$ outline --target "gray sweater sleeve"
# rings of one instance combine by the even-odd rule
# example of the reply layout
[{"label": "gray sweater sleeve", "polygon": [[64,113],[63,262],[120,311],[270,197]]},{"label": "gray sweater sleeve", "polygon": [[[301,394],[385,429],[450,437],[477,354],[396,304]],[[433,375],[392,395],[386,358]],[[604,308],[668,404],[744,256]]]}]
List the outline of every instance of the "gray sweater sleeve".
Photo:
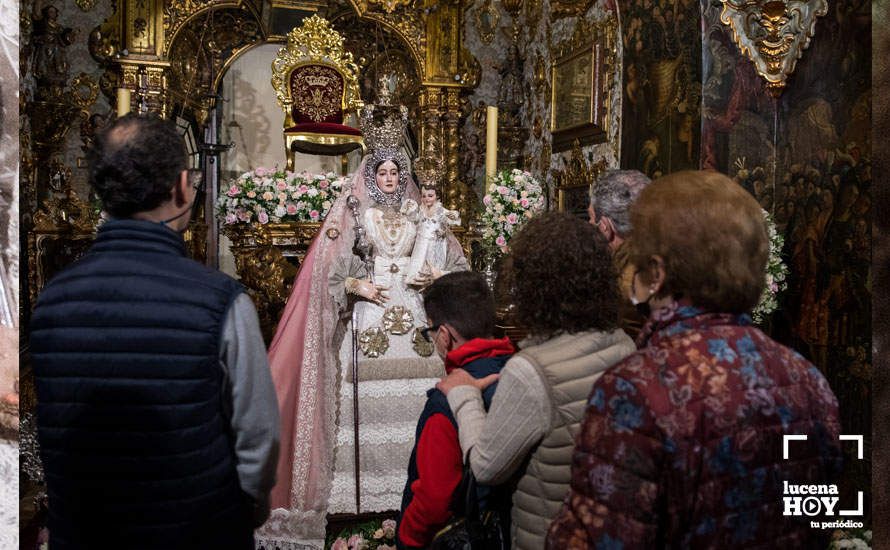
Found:
[{"label": "gray sweater sleeve", "polygon": [[522,464],[526,456],[549,431],[552,420],[552,408],[544,382],[534,367],[521,356],[513,356],[502,370],[498,385],[487,413],[479,390],[472,386],[459,386],[452,389],[447,396],[448,402],[458,424],[458,432],[462,453],[469,453],[470,464],[477,481],[486,484],[499,484],[505,482]]},{"label": "gray sweater sleeve", "polygon": [[249,296],[243,293],[234,300],[227,312],[220,347],[220,361],[225,377],[223,404],[234,436],[237,470],[241,489],[253,499],[255,508],[255,520],[261,523],[269,514],[269,493],[274,484],[280,437],[278,405],[256,311]]}]

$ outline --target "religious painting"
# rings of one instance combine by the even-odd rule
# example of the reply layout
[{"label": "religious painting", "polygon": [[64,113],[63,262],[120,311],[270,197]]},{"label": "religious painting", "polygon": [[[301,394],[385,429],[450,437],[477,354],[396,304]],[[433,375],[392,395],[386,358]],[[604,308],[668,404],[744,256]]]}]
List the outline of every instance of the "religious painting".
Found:
[{"label": "religious painting", "polygon": [[622,17],[623,61],[621,135],[621,168],[640,170],[652,178],[679,170],[699,168],[701,133],[701,95],[716,92],[702,81],[702,51],[701,8],[699,3],[676,0],[624,0],[619,7]]},{"label": "religious painting", "polygon": [[553,139],[553,151],[558,152],[570,149],[575,139],[580,140],[583,145],[605,141],[606,135],[603,125],[604,112],[601,88],[602,78],[602,46],[598,43],[590,43],[556,60],[552,68],[551,132]]}]

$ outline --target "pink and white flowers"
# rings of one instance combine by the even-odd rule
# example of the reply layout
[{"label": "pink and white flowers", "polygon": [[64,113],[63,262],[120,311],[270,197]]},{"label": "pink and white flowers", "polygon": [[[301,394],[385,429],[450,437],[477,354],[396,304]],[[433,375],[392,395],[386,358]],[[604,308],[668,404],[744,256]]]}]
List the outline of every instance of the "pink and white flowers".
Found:
[{"label": "pink and white flowers", "polygon": [[223,224],[248,223],[255,221],[261,224],[285,222],[318,222],[325,218],[334,201],[347,182],[346,177],[339,177],[332,173],[324,174],[297,173],[260,167],[252,172],[247,172],[228,184],[227,190],[220,194],[217,205],[218,217]]},{"label": "pink and white flowers", "polygon": [[765,270],[765,286],[758,303],[752,311],[752,318],[755,323],[760,324],[764,322],[772,312],[778,308],[778,294],[787,287],[786,279],[788,272],[788,268],[782,259],[781,254],[784,244],[784,237],[777,232],[775,224],[772,218],[766,210],[762,210],[769,238],[769,254]]},{"label": "pink and white flowers", "polygon": [[491,249],[506,253],[510,239],[523,222],[544,210],[545,202],[542,186],[529,172],[514,169],[499,172],[489,184],[483,200],[484,209],[481,220],[483,242]]}]

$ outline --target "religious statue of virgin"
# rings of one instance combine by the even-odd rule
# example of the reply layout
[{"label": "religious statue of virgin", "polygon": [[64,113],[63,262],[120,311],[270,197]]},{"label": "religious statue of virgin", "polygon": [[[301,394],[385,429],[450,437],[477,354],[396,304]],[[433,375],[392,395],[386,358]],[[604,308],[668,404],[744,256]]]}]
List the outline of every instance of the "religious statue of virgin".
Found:
[{"label": "religious statue of virgin", "polygon": [[369,151],[352,180],[334,204],[304,260],[268,353],[279,403],[282,428],[277,483],[271,494],[271,517],[257,533],[258,543],[268,548],[322,548],[327,514],[399,510],[416,423],[429,390],[444,373],[444,364],[421,334],[426,320],[419,291],[435,277],[450,271],[469,269],[461,248],[449,230],[444,267],[405,281],[417,234],[414,220],[420,197],[407,157],[398,146],[408,117],[404,109],[380,104],[363,112],[362,128]]}]

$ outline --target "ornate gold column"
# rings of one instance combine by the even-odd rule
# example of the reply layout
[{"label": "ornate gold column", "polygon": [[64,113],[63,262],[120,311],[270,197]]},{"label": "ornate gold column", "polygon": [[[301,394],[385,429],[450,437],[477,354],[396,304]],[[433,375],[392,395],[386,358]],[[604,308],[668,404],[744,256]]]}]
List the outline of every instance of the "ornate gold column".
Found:
[{"label": "ornate gold column", "polygon": [[449,209],[459,209],[463,220],[468,220],[472,213],[468,208],[470,204],[465,195],[466,185],[459,181],[459,133],[460,111],[460,88],[449,87],[443,90],[443,106],[444,110],[443,117],[443,138],[444,145],[443,150],[445,163],[446,201]]},{"label": "ornate gold column", "polygon": [[131,110],[139,113],[154,112],[165,118],[168,114],[165,99],[167,71],[171,65],[164,57],[165,36],[164,21],[164,0],[124,0],[120,2],[118,26],[121,40],[121,48],[112,61],[118,77],[118,86],[131,90]]}]

